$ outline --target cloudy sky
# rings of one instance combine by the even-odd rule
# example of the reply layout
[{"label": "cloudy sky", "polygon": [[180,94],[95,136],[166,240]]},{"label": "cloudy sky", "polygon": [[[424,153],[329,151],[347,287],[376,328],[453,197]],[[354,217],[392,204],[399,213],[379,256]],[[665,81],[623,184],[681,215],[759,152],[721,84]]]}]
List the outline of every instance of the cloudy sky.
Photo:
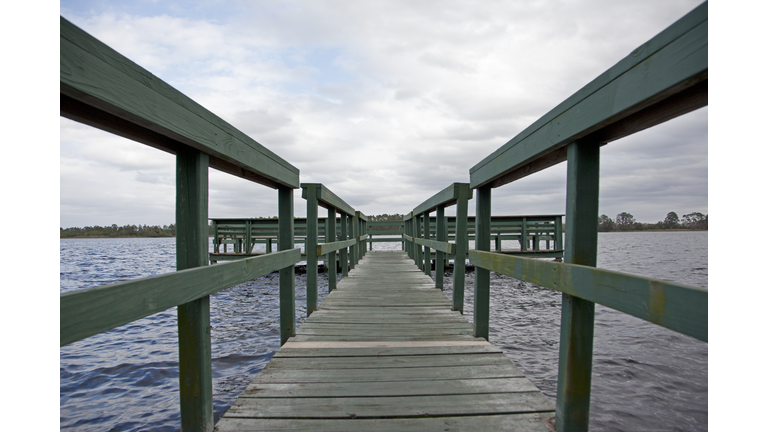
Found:
[{"label": "cloudy sky", "polygon": [[[699,0],[627,1],[368,1],[162,1],[137,0],[131,1],[60,1],[60,15],[178,89],[300,169],[302,182],[322,182],[350,205],[366,214],[405,213],[453,182],[468,182],[471,167],[633,50],[700,4]],[[60,122],[60,226],[144,224],[161,225],[174,222],[174,156],[62,118]],[[613,218],[624,210],[643,222],[662,221],[667,213],[708,212],[708,111],[707,107],[602,148],[600,212]],[[565,213],[565,163],[493,191],[493,214]],[[209,216],[214,217],[249,217],[277,215],[276,191],[211,169]],[[295,215],[305,216],[305,203],[296,191]]]}]

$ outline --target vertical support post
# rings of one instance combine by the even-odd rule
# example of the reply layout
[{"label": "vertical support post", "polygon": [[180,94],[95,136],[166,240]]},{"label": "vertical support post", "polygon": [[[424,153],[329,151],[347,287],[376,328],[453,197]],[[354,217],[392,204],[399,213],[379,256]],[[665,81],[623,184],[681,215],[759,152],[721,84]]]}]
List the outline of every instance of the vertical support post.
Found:
[{"label": "vertical support post", "polygon": [[218,229],[218,224],[216,221],[212,221],[213,227],[213,241],[214,251],[215,253],[219,253]]},{"label": "vertical support post", "polygon": [[[328,277],[329,293],[335,289],[336,289],[337,277],[336,251],[332,251],[327,254]],[[332,243],[336,241],[336,209],[329,206],[328,211],[328,218],[326,224],[326,232],[325,239],[326,243]]]},{"label": "vertical support post", "polygon": [[359,216],[359,212],[355,212],[355,214],[353,217],[352,229],[353,231],[353,237],[355,240],[353,248],[352,257],[352,268],[354,269],[359,260],[360,251],[359,253],[360,243],[358,239],[359,237],[359,229],[360,223]]},{"label": "vertical support post", "polygon": [[528,229],[526,216],[522,218],[521,229],[521,240],[520,242],[522,251],[527,251],[528,249],[529,244],[528,239]]},{"label": "vertical support post", "polygon": [[[417,267],[423,271],[423,253],[422,246],[414,242],[416,261]],[[414,238],[421,238],[421,215],[414,215],[414,220],[413,224],[414,228]]]},{"label": "vertical support post", "polygon": [[[431,276],[431,249],[425,245],[424,250],[424,272],[427,276]],[[430,236],[430,217],[428,212],[424,212],[424,238],[429,240]]]},{"label": "vertical support post", "polygon": [[[367,221],[366,221],[363,219],[361,219],[362,226],[361,229],[361,235],[365,235],[367,232]],[[361,259],[365,256],[366,252],[366,249],[365,244],[364,242],[362,250]]]},{"label": "vertical support post", "polygon": [[[441,251],[436,251],[435,270],[436,287],[444,291],[445,253]],[[445,213],[445,209],[444,205],[439,205],[436,210],[436,241],[447,242],[445,228],[446,223],[444,213]]]},{"label": "vertical support post", "polygon": [[[341,248],[340,255],[340,262],[342,270],[342,277],[348,277],[348,248]],[[345,242],[348,238],[348,215],[344,213],[340,214],[341,225],[340,229],[341,235],[341,240]]]},{"label": "vertical support post", "polygon": [[[179,375],[181,428],[185,431],[213,431],[212,372],[211,368],[210,303],[209,295],[198,299],[178,306],[177,312],[179,347]],[[193,149],[180,149],[176,157],[176,222],[177,232],[176,239],[177,271],[206,265],[208,260],[208,155]]]},{"label": "vertical support post", "polygon": [[470,194],[470,190],[468,184],[461,184],[459,190],[459,194],[457,202],[455,228],[455,235],[456,253],[454,259],[453,303],[452,309],[463,314],[466,258],[468,246],[467,224],[468,222],[468,201]]},{"label": "vertical support post", "polygon": [[[476,266],[475,271],[474,304],[474,336],[484,338],[489,341],[489,314],[490,292],[490,271]],[[490,251],[491,235],[491,195],[492,189],[490,185],[486,185],[477,189],[476,203],[475,230],[475,249],[482,251]]]},{"label": "vertical support post", "polygon": [[[594,303],[577,297],[562,294],[562,307],[558,384],[556,407],[556,427],[559,432],[588,431],[590,400],[592,357],[594,328]],[[567,151],[568,166],[567,170],[566,233],[565,262],[595,267],[597,260],[597,233],[599,182],[599,142],[576,142],[569,145]]]},{"label": "vertical support post", "polygon": [[317,254],[318,236],[318,209],[317,190],[316,185],[312,184],[306,186],[307,217],[306,222],[306,232],[305,247],[307,267],[306,271],[307,273],[306,292],[307,300],[307,317],[317,309],[318,289],[318,258]]},{"label": "vertical support post", "polygon": [[[290,337],[295,336],[295,269],[293,265],[279,270],[279,293],[280,327],[281,347]],[[294,222],[293,191],[290,187],[279,186],[278,191],[278,251],[283,251],[293,249],[294,244]]]},{"label": "vertical support post", "polygon": [[554,248],[557,250],[563,250],[563,235],[562,216],[557,216],[555,222],[555,235]]}]

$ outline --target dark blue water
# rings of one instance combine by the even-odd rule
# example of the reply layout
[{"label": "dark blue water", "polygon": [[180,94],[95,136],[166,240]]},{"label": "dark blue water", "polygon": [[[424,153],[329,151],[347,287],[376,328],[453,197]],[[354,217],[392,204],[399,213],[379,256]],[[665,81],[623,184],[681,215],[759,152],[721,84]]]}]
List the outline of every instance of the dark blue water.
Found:
[{"label": "dark blue water", "polygon": [[[596,319],[592,401],[590,429],[594,431],[707,431],[707,344],[598,305]],[[60,348],[60,429],[84,431],[106,431],[179,430],[178,367],[176,313],[175,308]],[[279,345],[277,275],[269,275],[212,295],[211,306],[214,395],[214,416],[217,421],[257,373],[265,366]],[[491,342],[502,348],[542,391],[554,400],[556,389],[561,294],[504,276],[492,275]],[[60,241],[61,292],[112,283],[175,270],[175,239],[72,239]],[[676,232],[672,233],[600,233],[598,267],[707,287],[707,232]],[[297,323],[305,318],[305,275],[296,274]],[[467,274],[465,315],[471,322],[474,274],[471,269]],[[320,274],[320,299],[327,293],[327,275]],[[375,243],[375,249],[400,248],[399,244]],[[446,295],[451,296],[451,277],[446,277]]]}]

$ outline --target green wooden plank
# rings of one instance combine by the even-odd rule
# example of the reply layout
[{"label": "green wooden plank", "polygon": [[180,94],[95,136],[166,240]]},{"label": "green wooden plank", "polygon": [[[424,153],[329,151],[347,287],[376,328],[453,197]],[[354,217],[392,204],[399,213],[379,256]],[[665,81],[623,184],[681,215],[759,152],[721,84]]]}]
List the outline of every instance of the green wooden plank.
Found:
[{"label": "green wooden plank", "polygon": [[470,261],[477,267],[482,267],[490,270],[600,304],[707,342],[708,338],[708,293],[706,289],[655,279],[615,272],[608,270],[576,265],[470,250]]},{"label": "green wooden plank", "polygon": [[321,244],[316,246],[316,250],[317,256],[322,256],[334,251],[343,250],[355,244],[356,240],[353,239],[341,241]]},{"label": "green wooden plank", "polygon": [[[558,372],[558,384],[556,409],[558,430],[564,432],[587,431],[589,424],[589,414],[591,394],[592,359],[594,332],[594,302],[566,294],[562,295]],[[597,262],[597,226],[599,194],[600,149],[598,141],[581,140],[570,144],[567,149],[568,160],[566,205],[567,237],[565,256],[565,263],[595,267]]]},{"label": "green wooden plank", "polygon": [[[279,289],[280,329],[280,336],[281,346],[290,337],[295,335],[296,326],[295,301],[295,267],[293,265],[279,269]],[[294,211],[293,192],[291,188],[285,187],[278,187],[278,208],[279,234],[278,251],[292,250],[294,246],[293,239],[294,228],[293,221]]]},{"label": "green wooden plank", "polygon": [[300,248],[287,251],[180,271],[123,282],[64,293],[60,294],[60,342],[61,346],[108,330],[181,304],[186,303],[272,272],[301,261]]},{"label": "green wooden plank", "polygon": [[[475,331],[475,336],[484,338],[489,341],[489,318],[490,296],[490,273],[488,269],[480,266],[476,266],[475,271],[474,304],[473,319]],[[485,186],[477,190],[475,227],[476,233],[475,246],[478,251],[490,251],[491,207],[491,198],[492,190],[490,186]]]},{"label": "green wooden plank", "polygon": [[705,2],[631,53],[480,162],[470,169],[470,184],[473,189],[489,183],[497,187],[566,160],[564,146],[590,134],[597,134],[601,143],[606,143],[707,105],[708,57],[708,4]]},{"label": "green wooden plank", "polygon": [[411,432],[434,431],[464,431],[468,430],[487,431],[530,432],[551,432],[544,423],[555,416],[553,411],[528,414],[468,416],[453,416],[392,419],[361,419],[357,418],[337,419],[274,419],[252,418],[230,418],[225,415],[217,426],[217,431],[222,432],[253,431],[305,431],[309,430],[324,432],[360,431],[377,432]]},{"label": "green wooden plank", "polygon": [[[454,183],[443,190],[437,193],[416,207],[412,212],[413,215],[420,215],[424,213],[428,213],[436,210],[438,206],[442,205],[446,207],[450,206],[456,203],[459,197],[459,191],[469,185],[465,183]],[[471,188],[469,194],[469,199],[472,198]]]},{"label": "green wooden plank", "polygon": [[444,242],[440,241],[424,239],[420,238],[412,238],[411,241],[418,245],[426,246],[428,248],[447,253],[451,255],[456,255],[456,245],[453,243]]},{"label": "green wooden plank", "polygon": [[299,188],[299,170],[249,137],[149,72],[61,17],[60,22],[60,95],[61,115],[175,154],[181,148],[190,147],[210,155],[210,166],[233,175],[273,187],[282,185],[293,188]]},{"label": "green wooden plank", "polygon": [[[210,298],[206,295],[192,301],[178,305],[177,312],[179,363],[180,417],[182,428],[186,431],[196,431],[207,432],[213,428],[210,316]],[[181,270],[204,267],[208,264],[208,214],[208,155],[196,150],[180,149],[176,157],[176,269]]]},{"label": "green wooden plank", "polygon": [[[303,193],[307,203],[306,208],[307,215],[306,222],[306,228],[305,251],[311,251],[317,249],[318,239],[318,210],[317,193],[316,188],[305,188],[302,183]],[[306,281],[307,315],[309,316],[317,310],[318,300],[318,256],[323,254],[316,254],[306,253]]]}]

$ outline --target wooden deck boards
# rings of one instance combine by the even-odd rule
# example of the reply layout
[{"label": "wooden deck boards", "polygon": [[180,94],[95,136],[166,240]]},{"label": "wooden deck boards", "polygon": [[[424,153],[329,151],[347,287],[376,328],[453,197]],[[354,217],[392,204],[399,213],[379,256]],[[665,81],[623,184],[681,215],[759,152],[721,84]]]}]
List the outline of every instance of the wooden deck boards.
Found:
[{"label": "wooden deck boards", "polygon": [[545,420],[554,417],[554,406],[517,368],[500,350],[482,339],[472,337],[472,326],[458,313],[450,310],[450,302],[403,252],[369,252],[296,332],[241,395],[216,426],[217,431],[302,430],[363,430],[367,431],[438,430],[481,430],[548,431]]}]

